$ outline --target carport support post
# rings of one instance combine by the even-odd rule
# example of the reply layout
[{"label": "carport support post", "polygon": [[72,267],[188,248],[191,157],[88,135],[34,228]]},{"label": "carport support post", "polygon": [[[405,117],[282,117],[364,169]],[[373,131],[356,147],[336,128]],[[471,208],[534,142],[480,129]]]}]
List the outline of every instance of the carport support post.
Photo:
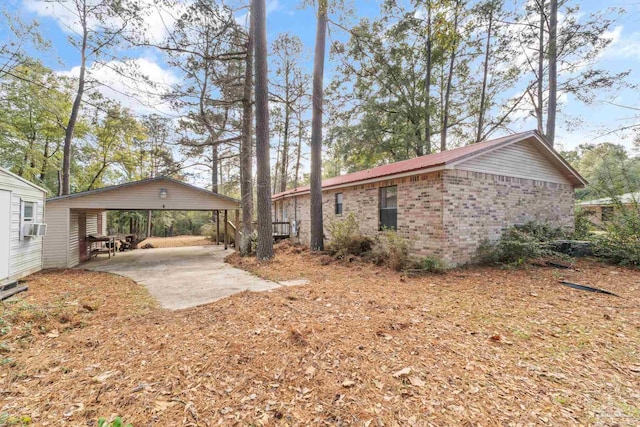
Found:
[{"label": "carport support post", "polygon": [[228,212],[227,210],[224,210],[224,249],[227,250],[228,248],[229,239],[228,238]]},{"label": "carport support post", "polygon": [[220,219],[219,210],[216,210],[216,245],[219,245],[220,241]]},{"label": "carport support post", "polygon": [[240,223],[240,210],[235,209],[235,224],[236,226],[234,236],[234,247],[236,251],[238,250],[241,238],[240,237],[240,233],[241,228]]}]

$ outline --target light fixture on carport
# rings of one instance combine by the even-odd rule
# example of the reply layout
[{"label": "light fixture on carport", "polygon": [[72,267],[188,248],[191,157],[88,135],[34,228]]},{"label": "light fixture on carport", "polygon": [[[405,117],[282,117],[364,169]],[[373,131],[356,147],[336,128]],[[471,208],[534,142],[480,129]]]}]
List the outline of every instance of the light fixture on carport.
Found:
[{"label": "light fixture on carport", "polygon": [[159,195],[160,199],[166,199],[167,197],[167,189],[161,187]]}]

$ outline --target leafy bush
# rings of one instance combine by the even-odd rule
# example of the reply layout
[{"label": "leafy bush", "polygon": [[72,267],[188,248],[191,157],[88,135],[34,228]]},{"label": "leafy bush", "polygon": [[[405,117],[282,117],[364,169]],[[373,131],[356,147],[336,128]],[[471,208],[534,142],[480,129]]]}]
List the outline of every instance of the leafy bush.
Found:
[{"label": "leafy bush", "polygon": [[421,269],[426,272],[435,273],[442,273],[447,269],[446,265],[443,261],[438,258],[432,257],[427,257],[422,260],[421,265]]},{"label": "leafy bush", "polygon": [[409,241],[399,235],[396,231],[390,230],[385,230],[377,237],[375,245],[369,257],[371,261],[378,265],[384,265],[396,271],[398,271],[415,266],[416,262],[409,256],[410,246]]},{"label": "leafy bush", "polygon": [[622,265],[640,266],[640,212],[635,207],[630,209],[623,208],[619,210],[615,217],[607,224],[606,233],[594,238],[594,254],[598,257],[602,258],[610,262]]},{"label": "leafy bush", "polygon": [[353,213],[349,213],[343,220],[333,221],[329,224],[328,229],[331,237],[330,244],[330,250],[333,255],[339,258],[343,258],[350,255],[361,256],[371,251],[373,244],[373,240],[360,232],[359,226],[356,217]]},{"label": "leafy bush", "polygon": [[485,263],[493,263],[520,264],[529,259],[553,256],[564,256],[550,248],[549,242],[566,237],[566,233],[560,228],[551,226],[549,224],[532,221],[525,224],[511,227],[505,231],[498,242],[494,244],[485,241],[478,250],[479,260]]},{"label": "leafy bush", "polygon": [[575,211],[575,229],[573,237],[578,240],[585,240],[589,239],[591,235],[590,231],[593,225],[589,218],[589,212],[578,207]]}]

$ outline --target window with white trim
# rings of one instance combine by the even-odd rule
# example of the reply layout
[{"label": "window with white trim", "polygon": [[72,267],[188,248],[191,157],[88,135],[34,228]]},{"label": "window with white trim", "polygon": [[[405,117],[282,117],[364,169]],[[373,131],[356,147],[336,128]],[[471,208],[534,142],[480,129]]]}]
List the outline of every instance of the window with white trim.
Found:
[{"label": "window with white trim", "polygon": [[20,221],[20,230],[19,235],[21,240],[23,239],[25,231],[25,226],[34,223],[36,219],[36,203],[27,201],[21,200]]},{"label": "window with white trim", "polygon": [[388,229],[393,230],[397,230],[397,186],[381,187],[380,189],[379,196],[380,200],[379,209],[379,229],[382,230]]},{"label": "window with white trim", "polygon": [[336,193],[335,196],[335,214],[338,215],[342,215],[343,209],[343,193]]}]

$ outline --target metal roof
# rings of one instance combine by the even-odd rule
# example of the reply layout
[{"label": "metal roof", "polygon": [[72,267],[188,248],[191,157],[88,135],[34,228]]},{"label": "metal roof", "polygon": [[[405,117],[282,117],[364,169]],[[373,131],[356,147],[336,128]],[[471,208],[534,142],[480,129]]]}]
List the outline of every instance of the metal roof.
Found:
[{"label": "metal roof", "polygon": [[239,204],[239,200],[210,191],[166,176],[160,176],[158,177],[150,178],[134,181],[124,183],[76,193],[48,198],[47,202],[83,197],[87,196],[134,186],[157,181],[162,181],[169,182],[183,186],[190,189],[206,193],[206,194],[224,199]]},{"label": "metal roof", "polygon": [[[568,176],[572,177],[575,185],[580,186],[586,185],[586,180],[573,168],[545,141],[544,137],[534,130],[515,134],[479,143],[469,145],[449,150],[384,165],[361,171],[327,179],[322,181],[322,189],[328,189],[348,184],[356,184],[364,181],[389,179],[400,174],[407,175],[427,172],[462,161],[474,156],[480,155],[511,144],[529,139],[537,142],[548,151],[551,157],[555,159],[557,164],[563,168]],[[276,194],[272,196],[272,201],[296,195],[308,193],[310,189],[309,185]]]},{"label": "metal roof", "polygon": [[590,206],[611,205],[619,203],[623,204],[627,204],[636,203],[640,202],[640,192],[636,192],[634,193],[626,193],[615,197],[616,201],[615,199],[610,197],[591,200],[578,203],[578,206]]}]

